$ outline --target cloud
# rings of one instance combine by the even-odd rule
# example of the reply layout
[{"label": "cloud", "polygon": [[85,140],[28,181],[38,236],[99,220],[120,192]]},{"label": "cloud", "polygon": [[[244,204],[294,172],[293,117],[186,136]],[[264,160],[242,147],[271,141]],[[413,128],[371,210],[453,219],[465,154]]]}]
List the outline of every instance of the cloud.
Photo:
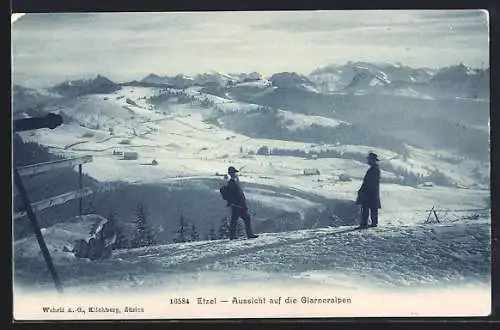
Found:
[{"label": "cloud", "polygon": [[[298,42],[306,39],[309,44],[314,45],[316,50],[326,52],[338,52],[339,48],[347,45],[351,47],[360,46],[356,49],[366,49],[374,57],[391,58],[401,49],[426,50],[426,54],[432,51],[437,54],[442,50],[454,49],[459,52],[482,54],[462,61],[474,61],[480,56],[487,62],[488,53],[488,22],[484,11],[474,10],[450,11],[445,10],[437,11],[416,11],[412,10],[382,11],[350,11],[320,12],[306,12],[295,15],[287,14],[269,22],[254,24],[255,29],[265,30],[269,33],[276,31],[293,34]],[[421,63],[431,66],[443,62],[426,57],[421,57]],[[419,55],[415,53],[411,58],[418,59]],[[382,48],[386,53],[381,52]]]},{"label": "cloud", "polygon": [[355,11],[344,11],[320,12],[305,12],[292,17],[288,14],[272,21],[253,25],[256,29],[313,35],[323,33],[337,36],[345,34],[352,38],[358,34],[361,38],[365,34],[400,34],[401,38],[404,34],[435,33],[435,37],[440,38],[447,35],[450,30],[460,31],[463,35],[474,35],[478,37],[485,37],[488,32],[488,22],[484,12],[476,10],[470,11],[415,11],[405,10],[389,11],[385,10],[379,11]]},{"label": "cloud", "polygon": [[352,60],[362,60],[378,62],[398,61],[408,65],[425,66],[450,65],[462,62],[472,66],[489,61],[487,18],[482,11],[366,11],[231,12],[105,13],[26,14],[12,30],[14,80],[18,83],[37,80],[46,81],[81,75],[106,74],[119,80],[136,79],[151,72],[160,74],[197,73],[212,70],[235,72],[257,71],[266,75],[279,71],[293,71],[307,73],[320,66]]}]

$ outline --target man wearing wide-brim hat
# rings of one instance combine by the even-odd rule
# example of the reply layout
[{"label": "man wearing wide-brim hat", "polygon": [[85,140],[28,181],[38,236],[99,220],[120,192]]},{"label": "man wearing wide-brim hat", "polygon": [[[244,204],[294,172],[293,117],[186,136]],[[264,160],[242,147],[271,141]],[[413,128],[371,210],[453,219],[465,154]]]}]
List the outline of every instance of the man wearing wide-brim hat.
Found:
[{"label": "man wearing wide-brim hat", "polygon": [[380,196],[380,169],[378,165],[378,155],[372,152],[370,152],[367,157],[367,162],[370,166],[364,177],[362,185],[358,192],[356,203],[361,205],[361,222],[358,229],[368,228],[368,218],[370,215],[371,221],[370,227],[378,227],[378,211],[381,207]]},{"label": "man wearing wide-brim hat", "polygon": [[247,238],[255,238],[259,237],[252,232],[251,219],[249,214],[245,196],[240,186],[237,173],[240,172],[235,167],[231,166],[228,169],[228,173],[230,178],[225,187],[220,189],[224,189],[224,194],[226,197],[227,203],[231,208],[231,218],[229,226],[229,237],[231,240],[236,238],[236,232],[237,222],[240,217],[244,220]]}]

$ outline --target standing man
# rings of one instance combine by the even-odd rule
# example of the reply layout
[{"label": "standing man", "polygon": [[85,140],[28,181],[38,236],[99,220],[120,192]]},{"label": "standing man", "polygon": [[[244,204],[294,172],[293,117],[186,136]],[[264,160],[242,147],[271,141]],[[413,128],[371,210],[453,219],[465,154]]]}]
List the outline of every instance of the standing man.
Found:
[{"label": "standing man", "polygon": [[368,227],[368,217],[370,213],[371,222],[370,227],[377,227],[378,223],[378,211],[381,207],[380,198],[380,192],[379,188],[380,184],[380,170],[377,162],[379,161],[377,154],[370,152],[367,157],[367,162],[370,166],[370,167],[364,177],[362,185],[358,192],[356,203],[361,205],[361,225],[356,229],[364,229]]},{"label": "standing man", "polygon": [[237,222],[240,217],[244,220],[247,238],[257,238],[258,235],[253,234],[250,216],[249,214],[245,196],[239,184],[239,178],[237,174],[239,171],[232,166],[228,167],[228,173],[230,177],[229,181],[220,190],[223,197],[227,202],[227,206],[231,206],[231,218],[229,228],[229,239],[232,240],[236,238],[236,232]]}]

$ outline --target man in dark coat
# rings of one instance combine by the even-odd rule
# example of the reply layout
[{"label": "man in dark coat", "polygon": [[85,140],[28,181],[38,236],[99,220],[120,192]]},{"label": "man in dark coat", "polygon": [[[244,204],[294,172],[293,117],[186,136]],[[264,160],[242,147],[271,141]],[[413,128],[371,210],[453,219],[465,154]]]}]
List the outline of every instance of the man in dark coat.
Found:
[{"label": "man in dark coat", "polygon": [[380,169],[377,162],[379,161],[378,156],[371,151],[367,157],[367,161],[370,167],[364,177],[362,185],[358,192],[356,203],[361,205],[361,225],[356,229],[363,229],[368,227],[368,217],[370,213],[371,227],[377,227],[378,223],[378,211],[381,207],[380,196]]},{"label": "man in dark coat", "polygon": [[237,174],[239,171],[232,166],[228,168],[228,173],[230,178],[225,187],[221,188],[225,190],[224,194],[226,195],[227,205],[231,207],[231,218],[229,228],[229,239],[234,240],[236,237],[236,232],[237,222],[240,217],[244,220],[247,238],[256,238],[259,236],[252,233],[251,221],[245,196],[239,184],[239,179]]}]

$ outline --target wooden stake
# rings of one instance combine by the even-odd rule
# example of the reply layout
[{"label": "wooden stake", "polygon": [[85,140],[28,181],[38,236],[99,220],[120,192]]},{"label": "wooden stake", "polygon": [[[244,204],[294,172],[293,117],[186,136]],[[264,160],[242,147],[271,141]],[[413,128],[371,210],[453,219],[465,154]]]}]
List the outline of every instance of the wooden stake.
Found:
[{"label": "wooden stake", "polygon": [[56,288],[59,293],[63,293],[63,289],[56,271],[49,251],[44,240],[40,227],[35,214],[33,210],[20,176],[16,168],[14,168],[14,176],[15,184],[18,190],[26,211],[29,219],[31,223],[44,258],[47,265],[52,276]]}]

